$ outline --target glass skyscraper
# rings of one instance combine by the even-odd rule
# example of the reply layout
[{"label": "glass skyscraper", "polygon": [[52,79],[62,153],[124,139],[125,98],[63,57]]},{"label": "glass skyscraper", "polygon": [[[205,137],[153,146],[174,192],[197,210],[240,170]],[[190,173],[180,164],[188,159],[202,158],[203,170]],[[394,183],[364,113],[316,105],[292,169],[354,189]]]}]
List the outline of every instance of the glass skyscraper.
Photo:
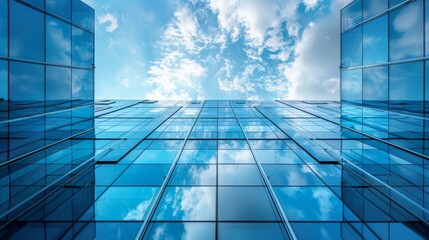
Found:
[{"label": "glass skyscraper", "polygon": [[354,1],[342,10],[342,102],[314,101],[218,101],[94,100],[94,10],[78,0],[0,0],[0,239],[307,239],[429,239],[429,168],[426,147],[425,82],[424,25],[426,3],[422,1]]}]

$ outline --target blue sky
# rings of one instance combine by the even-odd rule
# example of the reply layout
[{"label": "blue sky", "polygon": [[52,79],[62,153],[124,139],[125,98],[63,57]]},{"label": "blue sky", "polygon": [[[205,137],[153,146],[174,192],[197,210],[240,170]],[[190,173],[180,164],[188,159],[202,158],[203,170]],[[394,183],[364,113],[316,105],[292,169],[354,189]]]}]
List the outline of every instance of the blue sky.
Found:
[{"label": "blue sky", "polygon": [[96,98],[131,99],[305,99],[339,99],[339,10],[349,0],[167,0],[83,0],[96,10]]}]

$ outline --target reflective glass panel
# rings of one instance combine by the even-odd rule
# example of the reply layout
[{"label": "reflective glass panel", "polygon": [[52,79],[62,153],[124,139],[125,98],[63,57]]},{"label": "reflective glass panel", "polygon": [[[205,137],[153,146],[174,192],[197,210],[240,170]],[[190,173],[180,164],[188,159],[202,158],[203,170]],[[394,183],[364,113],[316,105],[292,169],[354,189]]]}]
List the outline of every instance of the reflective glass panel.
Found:
[{"label": "reflective glass panel", "polygon": [[341,14],[342,18],[341,17],[342,27],[342,31],[346,31],[346,30],[355,26],[361,22],[362,20],[362,0],[355,0],[341,10]]},{"label": "reflective glass panel", "polygon": [[8,100],[8,87],[9,89],[8,82],[8,63],[9,62],[0,60],[0,86],[2,86],[0,89],[0,99],[7,100]]},{"label": "reflective glass panel", "polygon": [[218,184],[221,185],[264,185],[258,169],[256,165],[218,165]]},{"label": "reflective glass panel", "polygon": [[46,15],[46,62],[63,65],[71,66],[71,26],[64,22],[55,18]]},{"label": "reflective glass panel", "polygon": [[1,0],[0,3],[0,56],[4,56],[7,57],[8,55],[8,1],[6,0]]},{"label": "reflective glass panel", "polygon": [[291,150],[257,150],[257,154],[256,156],[261,164],[299,164],[303,163],[301,159]]},{"label": "reflective glass panel", "polygon": [[423,48],[423,0],[418,0],[390,13],[389,22],[389,34],[390,38],[389,49],[390,56],[389,57],[390,61],[397,61],[412,58],[422,57],[424,49]]},{"label": "reflective glass panel", "polygon": [[171,222],[167,223],[159,222],[156,223],[152,223],[148,230],[148,234],[144,239],[150,240],[171,239],[192,240],[196,240],[205,239],[210,240],[210,239],[214,240],[216,235],[216,223],[184,222],[177,223]]},{"label": "reflective glass panel", "polygon": [[273,207],[274,206],[271,200],[265,187],[219,187],[218,200],[218,219],[221,221],[273,221],[278,220],[279,217]]},{"label": "reflective glass panel", "polygon": [[175,169],[170,182],[170,185],[216,185],[216,165],[209,164],[205,164],[191,165],[178,164]]},{"label": "reflective glass panel", "polygon": [[71,0],[45,0],[46,2],[46,11],[50,12],[54,14],[67,20],[71,20]]},{"label": "reflective glass panel", "polygon": [[255,163],[253,156],[250,150],[219,150],[218,153],[218,162],[221,163]]},{"label": "reflective glass panel", "polygon": [[279,185],[288,186],[308,186],[315,185],[324,186],[324,183],[314,174],[310,168],[305,165],[264,165],[263,168],[272,185],[275,186]]},{"label": "reflective glass panel", "polygon": [[72,3],[72,19],[73,23],[93,32],[95,30],[93,29],[94,23],[94,10],[90,7],[80,0],[73,0]]},{"label": "reflective glass panel", "polygon": [[375,64],[384,63],[388,61],[388,15],[384,15],[363,25],[363,65],[368,65]]},{"label": "reflective glass panel", "polygon": [[47,105],[57,104],[59,103],[63,103],[61,108],[70,107],[71,103],[71,68],[56,67],[48,66],[46,68],[46,97]]},{"label": "reflective glass panel", "polygon": [[45,96],[44,67],[43,65],[32,64],[28,63],[16,62],[10,61],[10,99],[13,101],[44,101]]},{"label": "reflective glass panel", "polygon": [[94,67],[94,36],[93,34],[83,30],[76,27],[72,27],[72,65],[75,66],[90,68]]},{"label": "reflective glass panel", "polygon": [[75,106],[90,103],[92,103],[94,98],[94,80],[93,71],[78,69],[73,69],[72,72],[72,100],[77,100],[73,102]]},{"label": "reflective glass panel", "polygon": [[134,163],[137,164],[172,164],[178,152],[177,150],[151,150],[147,149],[136,159]]},{"label": "reflective glass panel", "polygon": [[342,71],[342,73],[341,96],[343,101],[351,102],[360,104],[362,101],[362,70],[360,69],[354,69],[356,70],[352,70]]},{"label": "reflective glass panel", "polygon": [[186,163],[204,163],[202,164],[216,163],[217,161],[217,151],[215,150],[183,150],[181,155],[179,159],[179,163],[183,164]]},{"label": "reflective glass panel", "polygon": [[363,20],[365,20],[383,12],[388,9],[388,1],[386,0],[363,0]]},{"label": "reflective glass panel", "polygon": [[10,5],[10,47],[9,51],[10,57],[14,58],[44,62],[44,45],[44,15],[40,12],[32,9],[16,1],[9,1]]},{"label": "reflective glass panel", "polygon": [[219,223],[218,229],[219,233],[219,239],[223,240],[224,239],[236,239],[257,240],[274,239],[278,240],[283,239],[289,239],[286,233],[281,224],[277,223]]},{"label": "reflective glass panel", "polygon": [[359,26],[347,32],[342,34],[342,61],[341,63],[343,68],[347,68],[351,67],[360,66],[362,65],[362,26]]},{"label": "reflective glass panel", "polygon": [[388,89],[388,66],[380,66],[382,67],[367,68],[363,69],[363,101],[365,105],[368,105],[383,109],[387,108],[386,102],[388,99],[389,94]]},{"label": "reflective glass panel", "polygon": [[111,221],[120,220],[137,221],[145,219],[147,209],[148,209],[151,204],[153,198],[158,190],[156,187],[111,187],[107,189],[95,203],[95,220],[107,220]]},{"label": "reflective glass panel", "polygon": [[168,172],[170,165],[132,165],[124,171],[124,173],[115,181],[114,185],[162,185],[164,179]]},{"label": "reflective glass panel", "polygon": [[185,220],[208,221],[214,221],[216,218],[215,210],[216,210],[216,187],[168,187],[165,192],[160,203],[157,208],[154,218],[156,220]]}]

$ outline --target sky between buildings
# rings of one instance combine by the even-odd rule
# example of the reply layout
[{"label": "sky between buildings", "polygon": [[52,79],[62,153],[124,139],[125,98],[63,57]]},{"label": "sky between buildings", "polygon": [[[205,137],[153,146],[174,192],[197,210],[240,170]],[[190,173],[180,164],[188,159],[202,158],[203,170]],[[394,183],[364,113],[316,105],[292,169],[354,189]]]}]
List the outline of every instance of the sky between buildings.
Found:
[{"label": "sky between buildings", "polygon": [[340,9],[351,0],[155,0],[83,0],[96,10],[96,99],[123,99],[273,99],[339,99],[340,21]]}]

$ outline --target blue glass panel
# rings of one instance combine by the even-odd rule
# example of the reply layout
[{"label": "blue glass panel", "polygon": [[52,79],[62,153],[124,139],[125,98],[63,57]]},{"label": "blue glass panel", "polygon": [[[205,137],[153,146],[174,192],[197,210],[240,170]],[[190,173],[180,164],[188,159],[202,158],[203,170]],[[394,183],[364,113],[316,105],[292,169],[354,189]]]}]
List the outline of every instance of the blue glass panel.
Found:
[{"label": "blue glass panel", "polygon": [[42,9],[44,9],[45,5],[45,0],[20,0],[26,3]]},{"label": "blue glass panel", "polygon": [[264,185],[258,169],[256,165],[240,165],[218,165],[218,184],[221,185]]},{"label": "blue glass panel", "polygon": [[78,69],[73,69],[72,72],[72,100],[76,100],[73,102],[74,106],[89,104],[92,104],[94,99],[94,75],[93,71]]},{"label": "blue glass panel", "polygon": [[186,144],[185,149],[194,150],[216,150],[217,148],[217,140],[188,140]]},{"label": "blue glass panel", "polygon": [[32,9],[16,1],[9,1],[10,5],[10,47],[9,51],[10,57],[14,58],[30,60],[44,62],[44,16],[41,12]]},{"label": "blue glass panel", "polygon": [[80,0],[73,0],[72,3],[72,22],[77,25],[80,26],[85,29],[89,30],[93,32],[94,30],[94,10],[90,7]]},{"label": "blue glass panel", "polygon": [[255,163],[252,153],[250,150],[219,150],[218,153],[218,163]]},{"label": "blue glass panel", "polygon": [[98,185],[108,185],[112,184],[115,179],[123,172],[126,167],[125,165],[101,165],[95,169],[95,184]]},{"label": "blue glass panel", "polygon": [[[9,62],[0,60],[0,86],[2,86],[0,89],[0,102],[1,100],[1,99],[6,100],[8,100],[8,88],[9,90],[8,81],[8,63]],[[2,117],[3,116],[0,116],[0,120]],[[1,105],[3,103],[0,103],[0,107]],[[0,110],[2,110],[1,107]],[[4,112],[2,111],[0,111],[0,112]]]},{"label": "blue glass panel", "polygon": [[50,12],[58,16],[70,21],[71,19],[71,0],[45,0],[46,2],[46,11]]},{"label": "blue glass panel", "polygon": [[363,20],[365,20],[383,12],[387,10],[388,8],[388,1],[386,0],[363,0]]},{"label": "blue glass panel", "polygon": [[216,187],[168,187],[165,192],[160,203],[157,208],[154,218],[156,220],[186,220],[209,221],[214,221],[216,218],[215,210],[216,210]]},{"label": "blue glass panel", "polygon": [[274,190],[286,215],[290,221],[341,221],[343,216],[343,205],[340,199],[327,187],[275,187]]},{"label": "blue glass panel", "polygon": [[421,57],[424,55],[423,40],[423,0],[418,0],[412,3],[411,3],[400,9],[396,10],[390,14],[389,23],[389,32],[390,40],[389,47],[390,61],[397,61],[412,58]]},{"label": "blue glass panel", "polygon": [[132,165],[127,169],[126,169],[122,175],[115,181],[114,185],[162,185],[164,179],[168,172],[170,165]]},{"label": "blue glass panel", "polygon": [[281,185],[288,186],[311,186],[311,185],[315,186],[319,185],[320,186],[324,186],[324,183],[314,174],[310,168],[304,165],[264,165],[263,168],[272,185],[275,186]]},{"label": "blue glass panel", "polygon": [[340,168],[339,168],[335,165],[324,165],[318,164],[320,165],[310,165],[308,166],[329,186],[341,186],[341,177],[342,177]]},{"label": "blue glass panel", "polygon": [[425,56],[429,56],[429,1],[427,0],[425,0],[425,49]]},{"label": "blue glass panel", "polygon": [[[313,223],[315,222],[309,223],[297,223],[293,222],[291,224],[298,239],[308,240],[317,239],[323,240],[338,239],[346,239],[342,231],[341,227],[342,223]],[[360,236],[356,236],[356,240],[360,238]]]},{"label": "blue glass panel", "polygon": [[0,0],[0,56],[4,56],[7,57],[8,55],[8,0]]},{"label": "blue glass panel", "polygon": [[342,35],[342,48],[341,52],[342,56],[342,60],[341,63],[343,68],[347,68],[351,67],[360,66],[362,65],[362,26],[360,26],[347,32]]},{"label": "blue glass panel", "polygon": [[63,65],[71,66],[71,26],[68,24],[55,18],[46,15],[46,62]]},{"label": "blue glass panel", "polygon": [[148,150],[150,149],[146,150],[135,160],[134,164],[172,164],[178,152],[177,150]]},{"label": "blue glass panel", "polygon": [[148,230],[148,234],[143,238],[146,240],[171,239],[193,240],[197,240],[204,239],[210,240],[210,239],[214,240],[216,235],[216,223],[200,223],[196,222],[194,223],[190,222],[172,223],[166,223],[158,222],[151,224]]},{"label": "blue glass panel", "polygon": [[218,229],[219,233],[219,240],[227,239],[248,240],[257,240],[274,239],[278,240],[283,239],[289,239],[286,233],[281,224],[277,223],[219,223]]},{"label": "blue glass panel", "polygon": [[271,200],[265,187],[218,187],[218,217],[219,221],[274,221],[279,220],[279,216],[273,207],[274,206]]},{"label": "blue glass panel", "polygon": [[363,65],[367,65],[383,63],[388,62],[388,15],[384,15],[363,25]]},{"label": "blue glass panel", "polygon": [[111,221],[124,220],[141,220],[145,219],[147,209],[150,207],[153,198],[158,190],[156,187],[109,187],[95,203],[95,220],[107,220]]},{"label": "blue glass panel", "polygon": [[284,141],[280,140],[251,140],[251,144],[253,144],[255,150],[256,149],[262,149],[266,150],[271,149],[269,150],[280,149],[289,149],[289,148]]},{"label": "blue glass panel", "polygon": [[46,105],[53,109],[58,109],[67,108],[71,106],[71,69],[67,68],[47,66],[46,69]]},{"label": "blue glass panel", "polygon": [[[89,235],[85,235],[81,233],[78,235],[77,239],[83,239],[81,240],[87,239],[104,240],[127,239],[133,239],[137,236],[138,232],[141,227],[141,223],[125,222],[106,222],[108,223],[100,222],[95,222],[95,233],[91,230]],[[96,234],[94,236],[90,234]]]},{"label": "blue glass panel", "polygon": [[383,109],[387,108],[386,102],[388,99],[388,66],[383,66],[381,67],[367,68],[363,69],[363,101],[365,105],[368,105]]},{"label": "blue glass panel", "polygon": [[179,160],[179,163],[204,163],[202,164],[216,163],[217,161],[217,151],[215,150],[183,150]]},{"label": "blue glass panel", "polygon": [[391,8],[397,6],[397,5],[402,3],[406,1],[407,0],[389,0],[389,7]]},{"label": "blue glass panel", "polygon": [[94,67],[94,35],[90,33],[76,27],[72,27],[72,65],[75,66],[90,68]]},{"label": "blue glass panel", "polygon": [[216,165],[208,165],[204,164],[192,165],[185,164],[187,165],[178,164],[175,169],[169,184],[172,185],[216,185]]},{"label": "blue glass panel", "polygon": [[303,163],[301,159],[291,150],[257,150],[257,154],[256,156],[258,160],[261,164],[301,164]]},{"label": "blue glass panel", "polygon": [[341,20],[342,24],[341,27],[343,32],[355,26],[361,22],[362,22],[362,0],[355,0],[341,10]]},{"label": "blue glass panel", "polygon": [[[10,64],[10,97],[9,95],[11,101],[44,101],[45,96],[44,67],[43,65],[32,64],[19,62],[15,62],[11,61]],[[38,109],[40,110],[45,111],[42,109]]]},{"label": "blue glass panel", "polygon": [[343,101],[351,102],[360,104],[361,102],[362,104],[362,70],[360,69],[354,69],[356,70],[352,70],[342,71],[342,73],[341,96]]},{"label": "blue glass panel", "polygon": [[218,143],[218,149],[249,149],[249,147],[246,141],[244,140],[219,140]]},{"label": "blue glass panel", "polygon": [[183,141],[181,140],[154,140],[150,145],[148,148],[149,149],[161,150],[170,149],[180,149],[182,145]]}]

